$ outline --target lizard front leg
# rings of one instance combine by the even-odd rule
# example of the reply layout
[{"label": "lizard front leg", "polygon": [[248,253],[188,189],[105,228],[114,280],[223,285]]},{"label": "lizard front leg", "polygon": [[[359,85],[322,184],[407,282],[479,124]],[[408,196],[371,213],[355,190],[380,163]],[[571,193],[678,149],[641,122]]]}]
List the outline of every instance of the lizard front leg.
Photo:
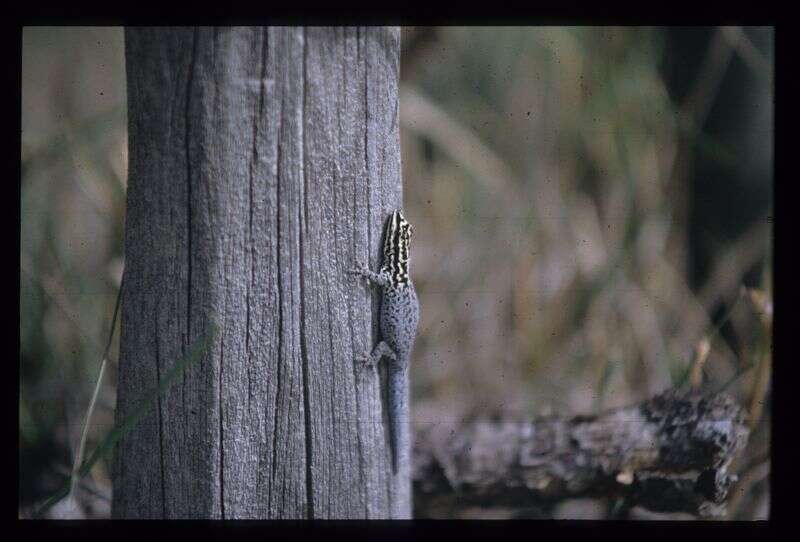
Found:
[{"label": "lizard front leg", "polygon": [[351,274],[366,278],[368,281],[381,287],[386,287],[390,282],[390,275],[385,269],[381,269],[380,272],[376,273],[372,271],[367,267],[358,263],[356,266],[348,271]]}]

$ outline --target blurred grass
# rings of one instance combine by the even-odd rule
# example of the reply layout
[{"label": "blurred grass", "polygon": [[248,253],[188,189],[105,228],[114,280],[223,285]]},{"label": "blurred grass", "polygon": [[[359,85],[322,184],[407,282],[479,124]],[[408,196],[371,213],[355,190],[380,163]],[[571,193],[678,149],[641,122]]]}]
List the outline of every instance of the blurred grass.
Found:
[{"label": "blurred grass", "polygon": [[[751,89],[744,106],[771,100],[771,46],[761,51],[749,41],[754,29],[706,28],[707,43],[693,52],[700,61],[683,97],[669,88],[664,66],[684,59],[671,57],[672,40],[664,28],[450,28],[405,30],[404,41],[418,59],[404,59],[403,94],[416,100],[400,102],[406,206],[417,230],[414,277],[424,304],[413,375],[416,418],[459,416],[468,411],[505,410],[516,412],[588,412],[638,401],[669,386],[686,383],[698,343],[705,337],[713,339],[701,376],[704,384],[717,388],[727,383],[742,405],[750,404],[759,352],[758,320],[737,299],[740,286],[762,287],[769,275],[770,205],[754,218],[722,202],[693,200],[695,183],[728,184],[736,192],[736,171],[757,162],[763,165],[749,181],[771,197],[771,138],[753,150],[734,138],[721,139],[704,128],[708,119],[736,117],[736,110],[719,110],[717,96],[736,84]],[[719,235],[719,212],[742,217],[737,231],[723,232],[698,285],[693,279],[697,262],[690,242],[692,206]],[[767,494],[764,481],[741,518],[764,517]],[[713,163],[732,172],[730,178],[696,179],[696,164]],[[747,278],[754,266],[763,266],[766,274],[758,279]],[[746,84],[729,76],[744,64]],[[425,47],[414,46],[415,33],[424,34]],[[750,61],[740,58],[740,49],[753,53]],[[754,433],[755,449],[765,434]]]},{"label": "blurred grass", "polygon": [[[20,414],[20,515],[27,515],[60,487],[71,470],[84,416],[93,391],[121,277],[127,147],[125,128],[125,89],[122,33],[120,29],[27,27],[23,32],[21,200]],[[104,460],[99,462],[77,490],[85,516],[107,515],[110,493],[109,467]],[[86,438],[89,450],[113,427],[115,367],[112,362],[97,399],[97,409]]]},{"label": "blurred grass", "polygon": [[[771,335],[749,303],[735,303],[743,284],[771,299],[771,137],[745,138],[773,122],[757,104],[772,104],[772,32],[768,29],[695,29],[706,37],[687,60],[676,52],[676,31],[663,28],[608,27],[405,28],[401,75],[401,136],[406,212],[415,225],[414,276],[423,306],[412,377],[415,417],[449,418],[501,410],[530,414],[591,412],[637,401],[688,378],[699,341],[713,339],[701,372],[704,383],[715,388],[731,381],[729,390],[745,407],[764,406],[741,464],[746,473],[746,491],[732,506],[731,517],[750,520],[769,514],[769,491],[763,456],[769,445],[770,402],[766,374]],[[26,28],[23,33],[23,82],[21,280],[20,516],[27,516],[69,478],[121,279],[127,155],[124,58],[121,28]],[[104,456],[75,489],[79,516],[108,517],[111,472]],[[88,436],[87,449],[94,449],[113,426],[116,368],[112,354]],[[753,190],[767,194],[765,208],[699,198],[701,186],[728,186],[731,193],[745,192],[735,172],[746,171]],[[742,109],[757,111],[726,138],[709,129],[715,119],[735,118]],[[698,60],[690,76],[670,75],[670,66]],[[715,238],[699,256],[693,227]],[[712,178],[698,176],[708,163],[732,175]],[[735,100],[721,100],[735,87],[746,93]]]},{"label": "blurred grass", "polygon": [[[91,454],[84,460],[83,455],[83,433],[80,448],[70,475],[61,488],[47,498],[40,508],[35,512],[34,517],[40,518],[64,499],[74,498],[76,486],[91,470],[99,460],[110,455],[117,442],[140,421],[145,414],[157,405],[158,398],[192,365],[204,355],[219,331],[213,322],[208,324],[208,329],[200,336],[181,358],[172,363],[164,378],[159,381],[154,389],[148,391],[130,410],[130,414],[115,427],[108,428]],[[102,384],[102,377],[106,359],[103,358],[100,373],[97,378],[96,391]],[[95,393],[89,407],[86,421],[89,422],[94,409]],[[66,503],[71,506],[75,503]]]}]

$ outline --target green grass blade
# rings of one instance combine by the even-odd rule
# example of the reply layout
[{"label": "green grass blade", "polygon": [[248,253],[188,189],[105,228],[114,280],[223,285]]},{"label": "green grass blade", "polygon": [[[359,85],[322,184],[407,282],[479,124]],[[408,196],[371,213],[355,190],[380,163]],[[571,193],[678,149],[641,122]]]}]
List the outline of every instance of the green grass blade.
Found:
[{"label": "green grass blade", "polygon": [[67,483],[54,494],[46,500],[33,516],[39,518],[62,499],[70,494],[70,489],[75,482],[75,476],[79,479],[86,475],[100,458],[113,448],[116,443],[127,434],[156,403],[159,396],[161,396],[189,366],[202,357],[216,336],[217,326],[211,322],[205,334],[196,340],[192,347],[182,358],[178,360],[159,383],[157,387],[148,394],[119,425],[109,432],[97,446],[92,453],[80,466],[77,470],[77,474],[72,475]]}]

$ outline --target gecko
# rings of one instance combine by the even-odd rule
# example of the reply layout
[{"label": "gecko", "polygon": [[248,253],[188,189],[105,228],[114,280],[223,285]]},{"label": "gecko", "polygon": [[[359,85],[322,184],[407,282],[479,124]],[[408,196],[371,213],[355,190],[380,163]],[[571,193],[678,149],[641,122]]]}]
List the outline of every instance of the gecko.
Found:
[{"label": "gecko", "polygon": [[410,357],[415,339],[419,317],[419,304],[416,292],[409,274],[410,252],[410,241],[414,229],[403,215],[402,210],[394,210],[388,219],[384,238],[382,263],[379,272],[375,273],[362,265],[358,265],[349,272],[362,277],[382,288],[382,296],[380,314],[380,340],[371,353],[357,356],[356,360],[368,368],[375,367],[383,357],[388,360],[388,407],[393,473],[397,473],[401,452],[405,460],[410,449],[409,425],[408,380]]}]

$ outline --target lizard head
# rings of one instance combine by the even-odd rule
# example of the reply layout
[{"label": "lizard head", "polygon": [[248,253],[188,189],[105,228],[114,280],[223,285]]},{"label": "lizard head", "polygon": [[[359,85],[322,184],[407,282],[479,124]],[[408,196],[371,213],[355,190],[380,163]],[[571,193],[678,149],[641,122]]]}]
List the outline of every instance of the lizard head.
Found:
[{"label": "lizard head", "polygon": [[408,269],[410,254],[410,240],[413,234],[413,228],[403,215],[402,210],[396,209],[388,219],[384,245],[384,257],[383,264],[390,272],[392,284],[398,286],[407,284],[409,279]]}]

